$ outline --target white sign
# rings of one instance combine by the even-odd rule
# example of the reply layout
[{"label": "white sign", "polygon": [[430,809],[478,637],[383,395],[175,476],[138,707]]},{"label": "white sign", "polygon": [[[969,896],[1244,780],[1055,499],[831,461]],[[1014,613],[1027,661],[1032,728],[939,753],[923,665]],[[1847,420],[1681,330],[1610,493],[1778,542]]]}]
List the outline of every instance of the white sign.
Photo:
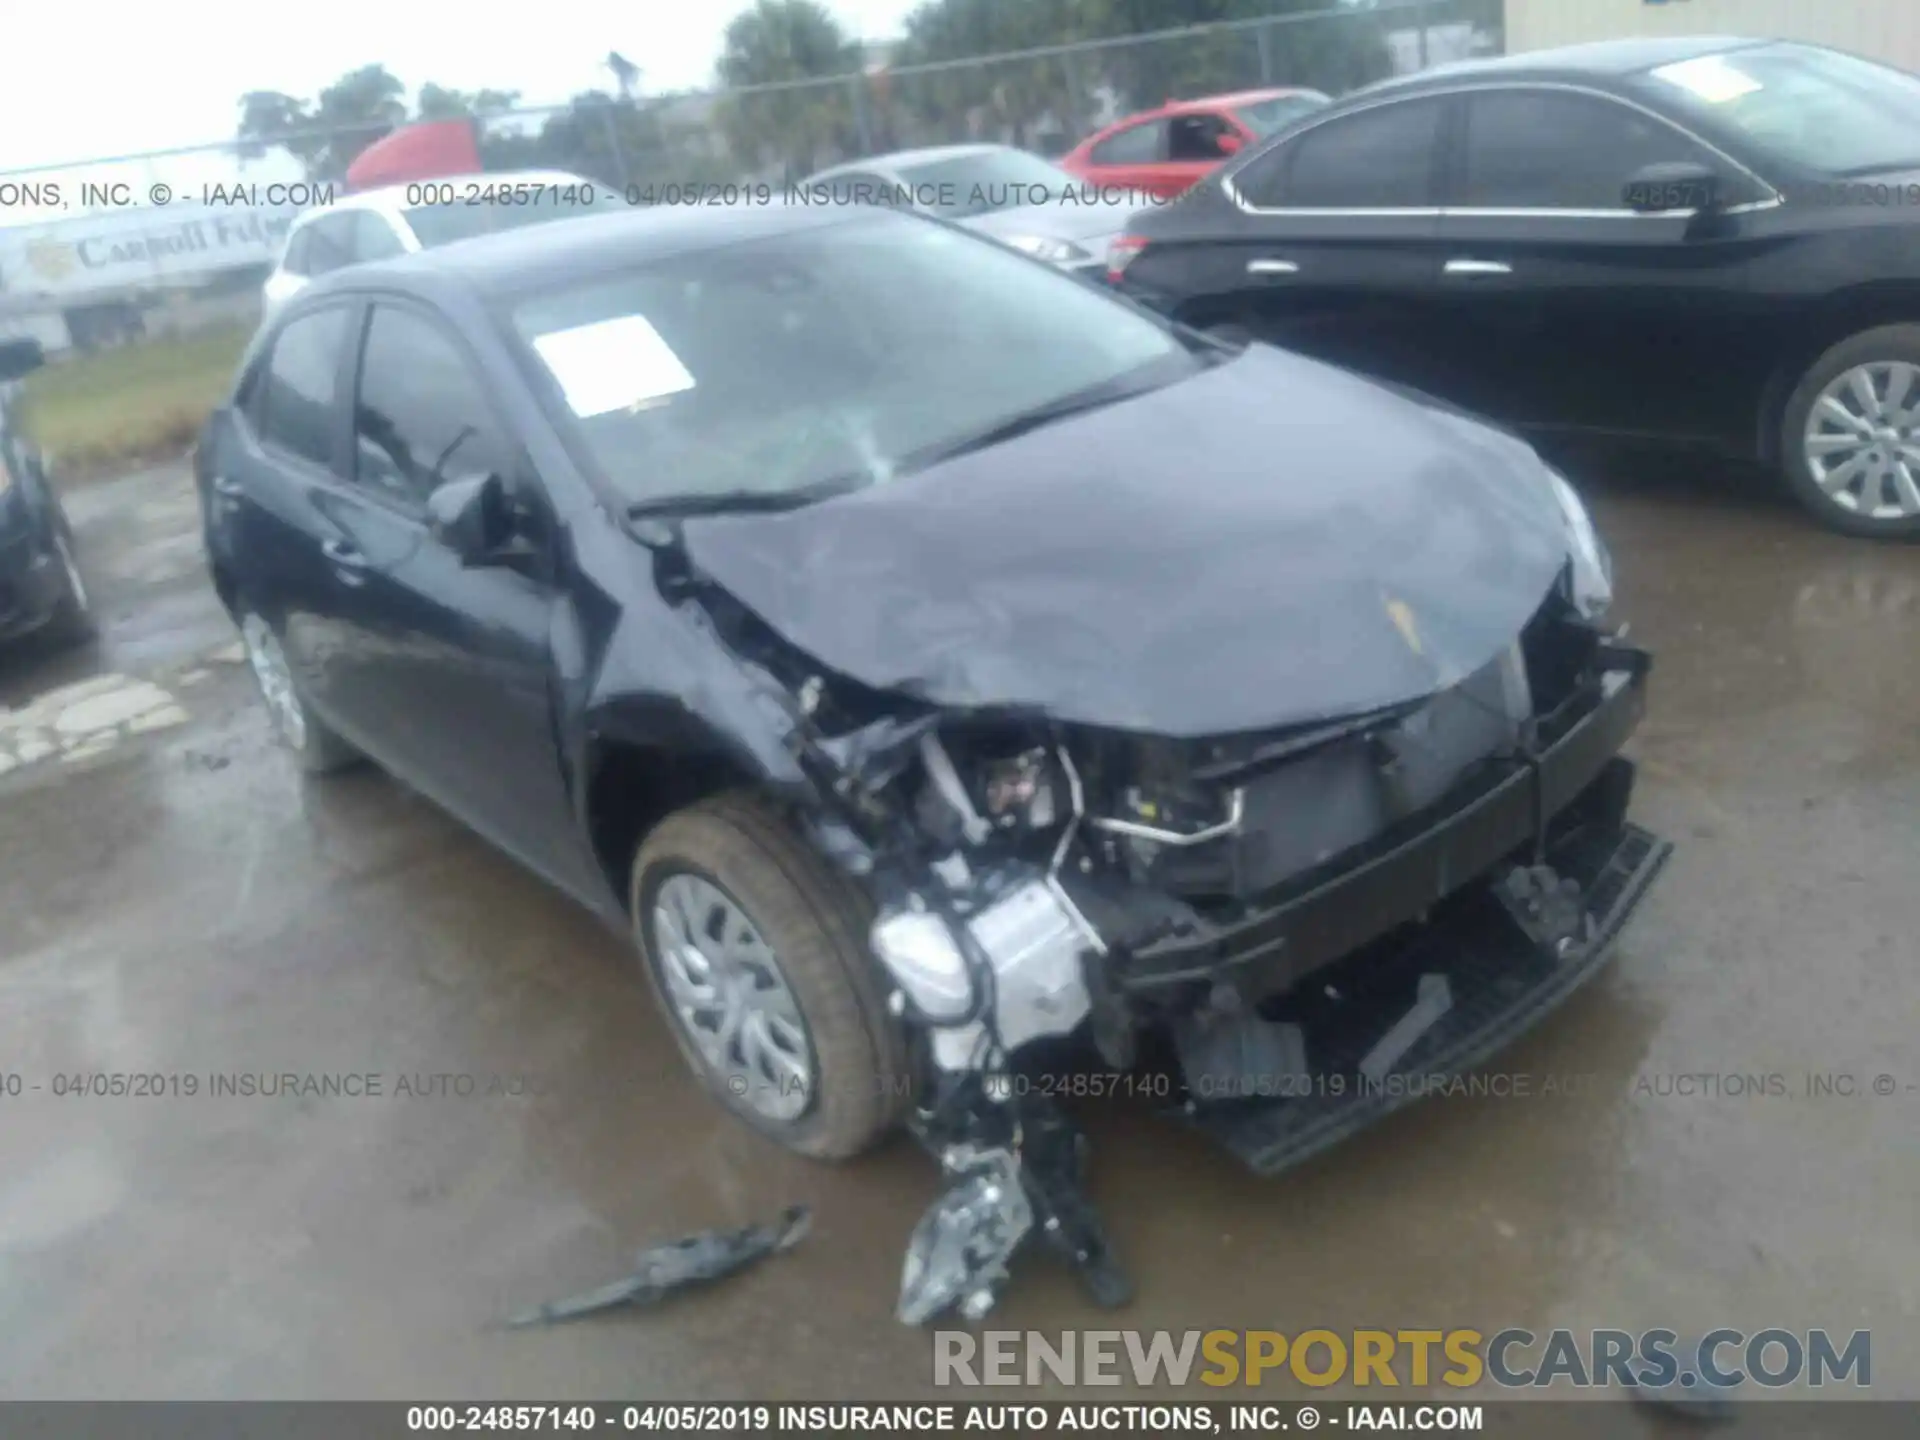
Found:
[{"label": "white sign", "polygon": [[582,418],[633,407],[692,389],[697,382],[650,322],[640,315],[628,315],[541,335],[534,342],[536,350],[561,386],[570,409]]},{"label": "white sign", "polygon": [[1656,77],[1686,90],[1707,104],[1723,104],[1762,89],[1761,84],[1720,55],[1710,55],[1664,66],[1652,71]]},{"label": "white sign", "polygon": [[132,209],[43,224],[0,228],[0,295],[79,299],[90,292],[123,289],[130,286],[176,284],[232,268],[272,264],[277,258],[289,227],[300,211],[296,207],[208,206],[194,204]]}]

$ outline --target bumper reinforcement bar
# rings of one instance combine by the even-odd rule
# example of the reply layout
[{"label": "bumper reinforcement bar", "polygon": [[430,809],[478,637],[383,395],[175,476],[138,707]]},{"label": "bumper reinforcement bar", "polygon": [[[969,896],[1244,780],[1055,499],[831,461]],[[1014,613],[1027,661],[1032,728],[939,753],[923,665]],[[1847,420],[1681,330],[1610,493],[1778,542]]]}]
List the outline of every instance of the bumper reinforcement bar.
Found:
[{"label": "bumper reinforcement bar", "polygon": [[[1423,928],[1391,957],[1367,953],[1324,971],[1332,994],[1348,991],[1347,1002],[1304,1019],[1311,1084],[1281,1097],[1192,1103],[1183,1111],[1189,1123],[1219,1141],[1263,1176],[1281,1173],[1432,1090],[1434,1082],[1465,1073],[1530,1029],[1605,966],[1613,942],[1672,853],[1670,844],[1631,824],[1572,835],[1548,855],[1557,874],[1577,882],[1586,916],[1585,939],[1554,959],[1524,932],[1489,890],[1463,897],[1456,913]],[[1422,976],[1444,975],[1451,1003],[1383,1073],[1364,1062],[1402,1015],[1417,1006]]]}]

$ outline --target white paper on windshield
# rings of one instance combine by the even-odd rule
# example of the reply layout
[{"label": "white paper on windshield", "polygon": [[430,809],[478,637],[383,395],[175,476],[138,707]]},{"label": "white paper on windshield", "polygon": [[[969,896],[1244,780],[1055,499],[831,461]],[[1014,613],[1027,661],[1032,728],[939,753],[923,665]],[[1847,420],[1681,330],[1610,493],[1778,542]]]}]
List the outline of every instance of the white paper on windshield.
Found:
[{"label": "white paper on windshield", "polygon": [[1739,69],[1722,56],[1712,55],[1675,63],[1653,70],[1656,77],[1683,89],[1708,104],[1722,104],[1762,89],[1761,83]]},{"label": "white paper on windshield", "polygon": [[633,407],[694,388],[695,379],[649,321],[640,315],[626,315],[542,335],[533,340],[536,350],[561,387],[570,410],[584,418]]}]

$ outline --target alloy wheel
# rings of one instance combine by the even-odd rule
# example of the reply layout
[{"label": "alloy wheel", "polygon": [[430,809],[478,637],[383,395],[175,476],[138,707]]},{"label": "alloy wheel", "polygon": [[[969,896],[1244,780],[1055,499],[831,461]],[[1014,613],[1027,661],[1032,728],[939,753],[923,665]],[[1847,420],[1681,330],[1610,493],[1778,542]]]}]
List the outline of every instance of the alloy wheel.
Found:
[{"label": "alloy wheel", "polygon": [[654,951],[663,986],[679,1025],[715,1078],[734,1096],[768,1119],[785,1124],[799,1118],[811,1104],[817,1080],[817,1064],[805,1022],[778,957],[743,908],[716,884],[700,875],[680,871],[663,880],[655,893],[650,918]]},{"label": "alloy wheel", "polygon": [[54,542],[55,550],[74,609],[83,614],[87,611],[89,604],[87,589],[66,535],[56,535]]},{"label": "alloy wheel", "polygon": [[241,633],[246,655],[276,728],[287,744],[297,751],[306,749],[308,729],[303,705],[294,686],[292,674],[280,642],[267,622],[259,614],[249,613],[242,620]]},{"label": "alloy wheel", "polygon": [[1920,364],[1903,361],[1878,361],[1859,364],[1839,374],[1825,386],[1811,408],[1803,438],[1804,454],[1810,476],[1830,503],[1851,515],[1875,521],[1904,521],[1920,517]]}]

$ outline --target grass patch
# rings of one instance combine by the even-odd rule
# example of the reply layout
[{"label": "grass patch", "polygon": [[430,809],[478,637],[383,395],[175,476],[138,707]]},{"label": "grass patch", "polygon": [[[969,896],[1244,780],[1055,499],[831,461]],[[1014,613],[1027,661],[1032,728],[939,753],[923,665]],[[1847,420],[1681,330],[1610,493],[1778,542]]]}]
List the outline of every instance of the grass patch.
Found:
[{"label": "grass patch", "polygon": [[86,479],[139,462],[177,456],[193,442],[208,414],[224,397],[252,330],[235,325],[184,336],[151,339],[49,365],[24,379],[16,416],[23,432],[52,458],[52,472],[61,482]]}]

